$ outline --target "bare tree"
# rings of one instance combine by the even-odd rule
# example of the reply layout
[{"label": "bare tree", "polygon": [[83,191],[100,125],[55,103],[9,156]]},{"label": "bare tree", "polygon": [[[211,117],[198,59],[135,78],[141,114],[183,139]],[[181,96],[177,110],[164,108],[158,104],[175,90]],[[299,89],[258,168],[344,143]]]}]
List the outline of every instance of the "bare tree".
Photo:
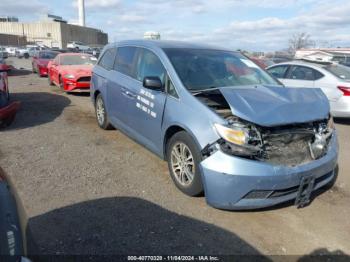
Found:
[{"label": "bare tree", "polygon": [[289,40],[289,52],[294,55],[297,49],[312,47],[315,45],[315,41],[312,40],[310,35],[304,32],[299,33],[293,34],[293,35]]}]

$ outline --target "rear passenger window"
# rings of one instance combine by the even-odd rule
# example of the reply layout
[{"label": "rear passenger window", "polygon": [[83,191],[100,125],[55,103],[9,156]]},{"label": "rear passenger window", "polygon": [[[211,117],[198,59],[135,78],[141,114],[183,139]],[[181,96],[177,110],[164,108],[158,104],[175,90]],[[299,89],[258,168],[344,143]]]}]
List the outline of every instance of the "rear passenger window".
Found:
[{"label": "rear passenger window", "polygon": [[282,65],[280,66],[276,66],[268,69],[267,71],[272,75],[277,78],[284,78],[285,76],[286,70],[287,72],[288,66],[286,65]]},{"label": "rear passenger window", "polygon": [[114,69],[120,72],[129,76],[134,77],[134,63],[136,55],[136,51],[137,51],[136,47],[119,47],[117,50],[117,54],[116,61],[114,67]]},{"label": "rear passenger window", "polygon": [[138,60],[137,64],[137,68],[136,77],[139,81],[143,81],[144,77],[160,77],[158,78],[162,81],[163,85],[165,81],[166,71],[162,63],[158,57],[152,52],[146,49],[143,49]]},{"label": "rear passenger window", "polygon": [[115,55],[116,53],[115,48],[110,48],[112,49],[108,49],[103,55],[99,62],[99,65],[107,70],[109,70],[113,69],[113,67],[115,59]]},{"label": "rear passenger window", "polygon": [[320,72],[316,70],[314,70],[315,80],[317,80],[323,77],[324,75]]},{"label": "rear passenger window", "polygon": [[300,80],[304,80],[313,81],[315,80],[314,71],[313,69],[308,67],[302,66],[293,66],[289,74],[289,79]]}]

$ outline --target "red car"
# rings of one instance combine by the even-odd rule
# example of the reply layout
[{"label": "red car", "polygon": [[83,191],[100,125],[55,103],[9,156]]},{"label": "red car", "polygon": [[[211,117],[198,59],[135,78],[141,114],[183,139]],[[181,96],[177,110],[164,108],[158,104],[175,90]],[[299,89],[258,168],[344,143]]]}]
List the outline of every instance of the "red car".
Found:
[{"label": "red car", "polygon": [[21,103],[17,101],[10,103],[10,97],[9,93],[8,84],[7,73],[0,70],[0,127],[9,125],[13,121],[17,111],[18,111],[20,104]]},{"label": "red car", "polygon": [[47,76],[48,74],[48,68],[47,68],[49,61],[53,60],[59,53],[59,52],[52,51],[48,51],[42,50],[44,51],[40,51],[35,54],[32,59],[32,69],[33,73],[37,73],[40,77]]},{"label": "red car", "polygon": [[88,54],[76,53],[63,53],[58,55],[57,55],[55,59],[49,62],[48,67],[48,80],[50,85],[54,85],[61,87],[64,91],[69,92],[74,92],[89,91],[90,87],[91,72],[94,64],[95,64],[97,59],[95,57]]},{"label": "red car", "polygon": [[0,59],[0,72],[9,72],[13,67],[10,65],[6,64],[6,63],[5,59],[1,58]]}]

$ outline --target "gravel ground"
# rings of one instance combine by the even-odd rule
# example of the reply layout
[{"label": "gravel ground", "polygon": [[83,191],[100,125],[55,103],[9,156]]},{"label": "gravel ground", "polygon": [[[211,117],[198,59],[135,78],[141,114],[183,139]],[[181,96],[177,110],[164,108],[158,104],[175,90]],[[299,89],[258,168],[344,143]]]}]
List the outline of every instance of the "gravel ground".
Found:
[{"label": "gravel ground", "polygon": [[[175,188],[168,173],[166,163],[117,130],[103,131],[97,127],[92,106],[88,96],[63,94],[57,87],[49,87],[46,78],[40,78],[25,70],[15,72],[9,79],[13,99],[22,101],[22,107],[13,125],[0,133],[0,165],[15,183],[29,219],[29,227],[36,246],[29,249],[31,254],[175,254],[230,254],[299,255],[323,253],[350,253],[349,235],[350,231],[350,177],[350,144],[349,140],[350,120],[336,123],[340,142],[339,176],[335,186],[330,190],[320,193],[310,206],[300,209],[287,205],[261,211],[239,212],[222,211],[207,206],[203,197],[195,198],[187,197]],[[18,67],[30,69],[30,60],[13,60]]]}]

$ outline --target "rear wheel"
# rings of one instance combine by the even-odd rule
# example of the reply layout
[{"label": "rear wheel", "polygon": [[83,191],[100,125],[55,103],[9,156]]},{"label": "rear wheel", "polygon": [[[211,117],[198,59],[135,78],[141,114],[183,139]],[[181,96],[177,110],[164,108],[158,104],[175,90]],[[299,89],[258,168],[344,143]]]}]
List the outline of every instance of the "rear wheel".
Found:
[{"label": "rear wheel", "polygon": [[200,151],[190,135],[186,131],[181,131],[172,136],[169,141],[167,145],[167,158],[169,171],[172,178],[176,186],[184,193],[190,196],[197,196],[203,194],[202,175],[199,166],[201,159]]},{"label": "rear wheel", "polygon": [[95,110],[97,122],[99,127],[105,130],[109,130],[113,129],[113,127],[110,123],[108,119],[107,113],[105,107],[104,101],[101,94],[98,94],[95,101]]}]

